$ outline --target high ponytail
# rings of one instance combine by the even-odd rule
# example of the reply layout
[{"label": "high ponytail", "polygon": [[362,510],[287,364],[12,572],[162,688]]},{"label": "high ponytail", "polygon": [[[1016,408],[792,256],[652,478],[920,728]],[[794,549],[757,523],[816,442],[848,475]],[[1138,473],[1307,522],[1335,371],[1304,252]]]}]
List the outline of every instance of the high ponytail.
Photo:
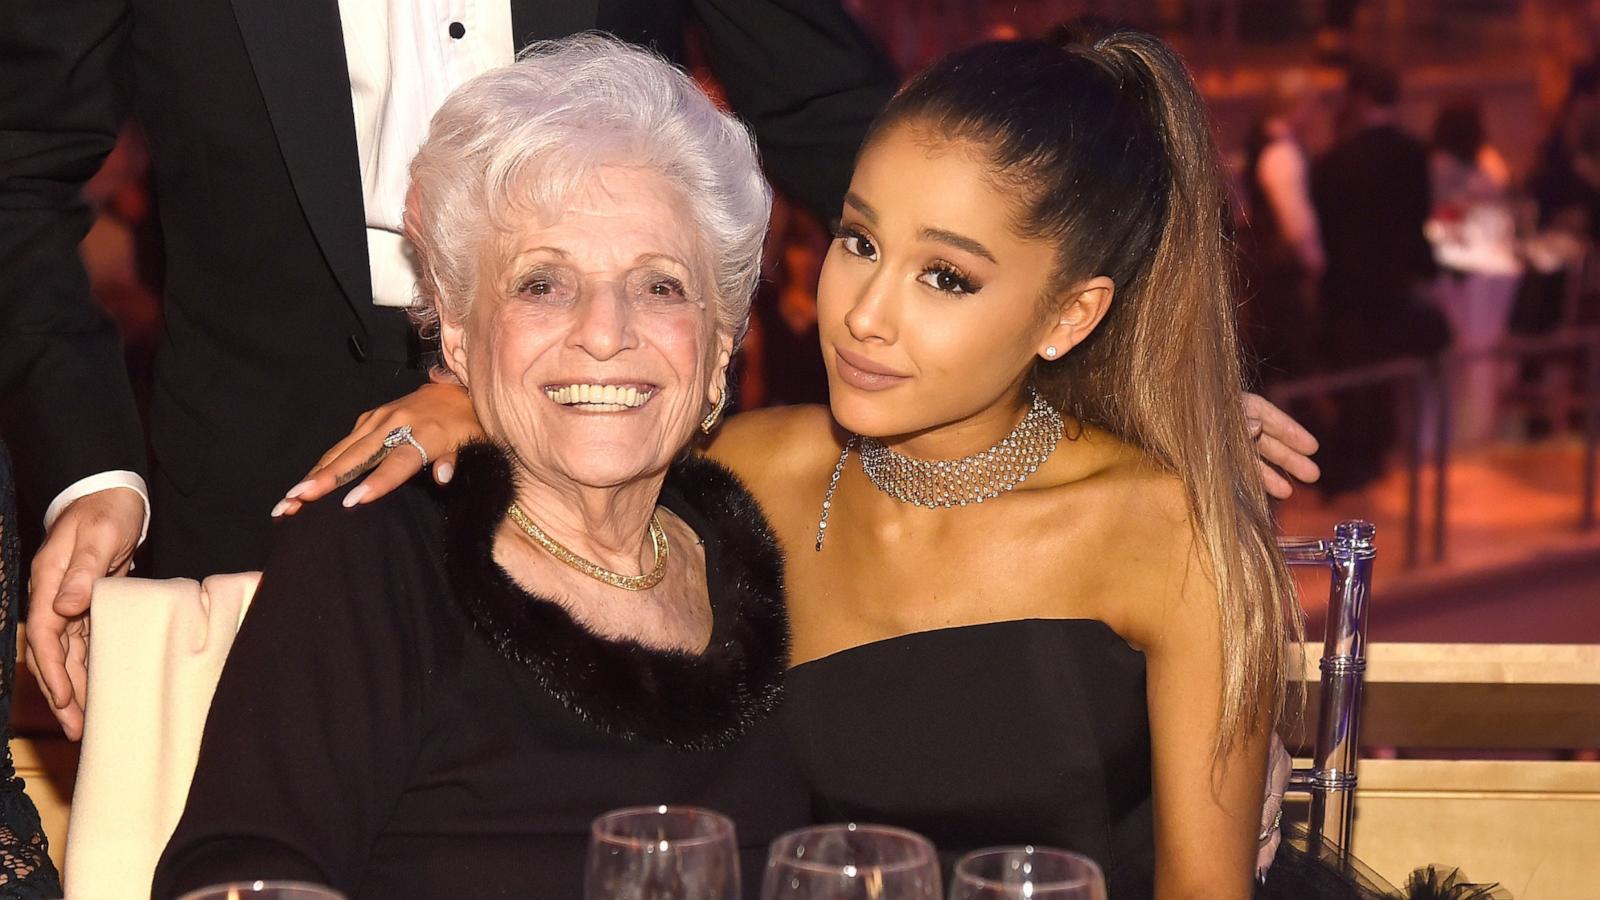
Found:
[{"label": "high ponytail", "polygon": [[1218,752],[1273,721],[1286,689],[1289,639],[1303,631],[1291,579],[1282,558],[1239,397],[1243,382],[1235,322],[1236,295],[1231,250],[1225,236],[1220,168],[1206,108],[1182,61],[1158,39],[1134,30],[1102,30],[1059,33],[1056,41],[985,44],[949,57],[912,79],[883,113],[868,140],[894,124],[912,121],[936,134],[984,147],[995,176],[1020,198],[1016,224],[1024,235],[1052,240],[1059,248],[1054,285],[1061,289],[1102,274],[1115,282],[1116,296],[1099,328],[1060,360],[1037,363],[1031,380],[1043,395],[1075,418],[1117,434],[1182,481],[1206,573],[1216,586],[1224,654]]}]

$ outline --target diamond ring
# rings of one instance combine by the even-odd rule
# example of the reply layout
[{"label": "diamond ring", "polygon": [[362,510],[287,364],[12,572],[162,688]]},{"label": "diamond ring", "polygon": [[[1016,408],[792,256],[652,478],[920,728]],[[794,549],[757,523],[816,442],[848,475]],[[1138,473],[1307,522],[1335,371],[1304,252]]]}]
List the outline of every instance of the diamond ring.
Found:
[{"label": "diamond ring", "polygon": [[415,438],[409,425],[401,425],[391,430],[384,438],[382,443],[385,450],[392,450],[403,444],[408,444],[417,450],[421,458],[422,468],[427,468],[430,463],[430,458],[427,452]]}]

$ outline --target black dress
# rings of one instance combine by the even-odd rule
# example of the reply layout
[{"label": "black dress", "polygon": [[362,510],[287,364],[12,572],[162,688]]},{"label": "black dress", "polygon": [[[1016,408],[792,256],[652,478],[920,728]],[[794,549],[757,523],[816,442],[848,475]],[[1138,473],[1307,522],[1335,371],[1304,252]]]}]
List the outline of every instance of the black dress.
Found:
[{"label": "black dress", "polygon": [[25,575],[21,566],[20,543],[9,456],[4,444],[0,444],[0,898],[40,898],[61,896],[60,877],[48,854],[49,848],[36,806],[26,793],[24,781],[16,775],[10,748],[11,729],[9,715],[14,682],[17,627]]},{"label": "black dress", "polygon": [[1144,658],[1101,621],[1030,619],[915,633],[846,650],[793,668],[783,718],[797,757],[814,789],[814,815],[823,820],[884,822],[922,833],[936,845],[947,868],[965,852],[993,845],[1042,844],[1073,850],[1095,859],[1105,871],[1111,900],[1151,897],[1153,890],[1154,851],[1149,727],[1146,707]]},{"label": "black dress", "polygon": [[330,884],[355,897],[580,897],[588,827],[595,815],[625,805],[686,803],[712,807],[733,817],[745,848],[745,881],[757,884],[766,845],[779,832],[805,823],[805,797],[774,718],[788,648],[779,557],[757,507],[729,473],[704,460],[675,465],[661,500],[703,538],[714,621],[710,648],[702,655],[660,652],[592,636],[553,603],[521,592],[491,559],[491,536],[512,496],[510,468],[501,454],[481,445],[463,451],[456,477],[446,492],[417,483],[354,511],[324,500],[279,527],[277,545],[221,677],[185,813],[158,866],[153,893],[163,898],[200,885],[244,878],[295,878]]},{"label": "black dress", "polygon": [[[938,849],[946,880],[958,856],[983,847],[1026,844],[1055,846],[1088,855],[1103,868],[1110,900],[1148,900],[1153,896],[1155,859],[1150,746],[1144,657],[1101,621],[1081,619],[1027,619],[914,633],[841,651],[792,669],[782,718],[797,760],[813,787],[813,816],[820,821],[876,822],[908,828],[929,838]],[[1308,851],[1292,836],[1282,843],[1263,884],[1255,886],[1255,900],[1504,900],[1496,886],[1468,883],[1455,872],[1429,868],[1416,871],[1403,892],[1395,892],[1359,863],[1345,864]]]}]

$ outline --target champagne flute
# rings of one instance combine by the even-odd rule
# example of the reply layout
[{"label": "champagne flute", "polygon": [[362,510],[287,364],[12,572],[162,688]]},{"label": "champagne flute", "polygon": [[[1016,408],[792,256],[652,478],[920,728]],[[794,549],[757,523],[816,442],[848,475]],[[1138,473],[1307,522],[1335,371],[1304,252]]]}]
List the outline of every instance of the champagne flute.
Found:
[{"label": "champagne flute", "polygon": [[733,822],[721,814],[694,807],[662,806],[625,808],[600,815],[592,824],[585,883],[585,900],[740,900],[740,880],[737,844]]},{"label": "champagne flute", "polygon": [[328,887],[304,882],[288,881],[259,881],[237,882],[206,887],[182,895],[178,900],[346,900],[345,895]]},{"label": "champagne flute", "polygon": [[819,826],[797,830],[781,836],[770,846],[761,900],[940,900],[940,877],[936,854],[930,841],[912,832],[885,826],[852,823]]},{"label": "champagne flute", "polygon": [[1098,865],[1087,857],[1068,851],[1045,847],[1018,846],[984,849],[967,854],[959,860],[953,874],[949,900],[1105,900],[1107,895],[1103,875]]}]

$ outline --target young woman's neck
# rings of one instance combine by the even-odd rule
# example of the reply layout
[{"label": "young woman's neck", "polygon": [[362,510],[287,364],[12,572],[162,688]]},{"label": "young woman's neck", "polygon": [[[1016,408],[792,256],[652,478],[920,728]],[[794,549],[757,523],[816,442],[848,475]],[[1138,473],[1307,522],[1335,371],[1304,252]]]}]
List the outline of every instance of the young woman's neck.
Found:
[{"label": "young woman's neck", "polygon": [[987,450],[1008,436],[1022,420],[1031,406],[1031,396],[1019,382],[993,403],[970,416],[910,434],[885,439],[885,443],[897,452],[917,459],[930,460],[957,459]]}]

